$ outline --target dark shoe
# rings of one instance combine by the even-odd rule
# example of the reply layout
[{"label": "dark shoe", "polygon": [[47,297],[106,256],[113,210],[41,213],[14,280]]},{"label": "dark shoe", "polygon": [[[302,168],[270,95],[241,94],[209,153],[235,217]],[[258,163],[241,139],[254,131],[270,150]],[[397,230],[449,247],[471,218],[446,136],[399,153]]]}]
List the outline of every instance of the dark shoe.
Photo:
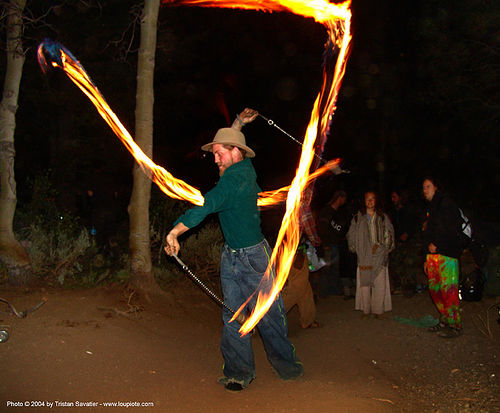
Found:
[{"label": "dark shoe", "polygon": [[278,374],[281,380],[286,381],[298,380],[299,378],[303,376],[304,373],[302,363],[299,362],[295,365],[299,368],[293,373],[287,373],[286,375]]},{"label": "dark shoe", "polygon": [[226,390],[233,392],[238,392],[243,390],[244,388],[240,383],[234,382],[229,382],[224,385],[224,386]]},{"label": "dark shoe", "polygon": [[427,331],[432,332],[439,332],[445,329],[448,326],[445,324],[440,322],[434,326],[428,328]]},{"label": "dark shoe", "polygon": [[438,336],[444,338],[454,338],[460,336],[462,333],[462,329],[460,328],[456,328],[448,326],[446,328],[439,332],[438,331]]}]

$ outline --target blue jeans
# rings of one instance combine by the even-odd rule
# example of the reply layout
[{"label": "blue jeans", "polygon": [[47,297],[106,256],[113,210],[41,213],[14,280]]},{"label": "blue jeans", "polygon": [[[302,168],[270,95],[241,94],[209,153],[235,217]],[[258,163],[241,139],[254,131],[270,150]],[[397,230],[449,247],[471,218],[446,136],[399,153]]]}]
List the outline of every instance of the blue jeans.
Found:
[{"label": "blue jeans", "polygon": [[[269,261],[271,250],[266,240],[254,246],[234,250],[225,244],[222,251],[221,268],[221,282],[224,301],[230,308],[236,311],[257,289],[266,292],[270,291],[274,277],[274,270],[268,280],[262,279]],[[280,294],[266,314],[257,325],[261,336],[268,359],[280,377],[285,380],[297,378],[303,374],[303,364],[297,359],[294,348],[288,339],[286,312]],[[224,360],[223,372],[226,378],[220,379],[224,382],[234,381],[246,386],[255,378],[254,356],[251,344],[251,336],[248,334],[242,337],[239,332],[240,324],[235,321],[228,323],[232,315],[227,309],[223,308],[223,329],[221,343],[221,349]],[[255,293],[246,307],[249,311],[255,307],[257,295]]]}]

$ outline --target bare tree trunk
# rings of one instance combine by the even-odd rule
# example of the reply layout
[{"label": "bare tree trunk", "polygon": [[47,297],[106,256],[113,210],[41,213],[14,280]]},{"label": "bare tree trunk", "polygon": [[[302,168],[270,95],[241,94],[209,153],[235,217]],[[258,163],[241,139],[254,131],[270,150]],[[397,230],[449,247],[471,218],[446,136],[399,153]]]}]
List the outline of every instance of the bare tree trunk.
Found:
[{"label": "bare tree trunk", "polygon": [[10,282],[17,285],[25,284],[32,280],[32,273],[28,255],[24,249],[16,239],[13,230],[13,220],[17,202],[14,169],[15,150],[14,145],[14,134],[16,123],[15,115],[17,110],[19,90],[25,58],[22,43],[23,24],[22,15],[27,0],[10,0],[3,5],[7,16],[6,32],[7,44],[7,55],[6,70],[2,100],[0,104],[0,259],[7,268]]},{"label": "bare tree trunk", "polygon": [[[160,4],[160,0],[145,0],[143,14],[141,20],[141,36],[139,52],[137,75],[137,87],[135,121],[136,122],[135,137],[137,143],[148,157],[152,157],[153,135],[154,75],[158,16]],[[136,288],[146,293],[159,290],[154,278],[151,255],[150,236],[149,207],[151,188],[151,181],[144,173],[136,163],[133,172],[133,189],[128,209],[130,220],[130,233],[129,238],[131,269],[131,284]]]}]

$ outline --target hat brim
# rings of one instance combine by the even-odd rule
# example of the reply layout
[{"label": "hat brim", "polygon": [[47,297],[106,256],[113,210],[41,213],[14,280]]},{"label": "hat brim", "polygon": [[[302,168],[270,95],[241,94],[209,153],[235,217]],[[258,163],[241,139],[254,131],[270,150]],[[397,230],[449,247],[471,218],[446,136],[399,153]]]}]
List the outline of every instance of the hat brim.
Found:
[{"label": "hat brim", "polygon": [[219,143],[219,144],[235,146],[246,151],[246,158],[251,158],[255,157],[255,153],[252,149],[247,146],[240,143],[232,142],[210,142],[210,143],[203,145],[201,148],[203,151],[212,152],[212,149],[213,145]]}]

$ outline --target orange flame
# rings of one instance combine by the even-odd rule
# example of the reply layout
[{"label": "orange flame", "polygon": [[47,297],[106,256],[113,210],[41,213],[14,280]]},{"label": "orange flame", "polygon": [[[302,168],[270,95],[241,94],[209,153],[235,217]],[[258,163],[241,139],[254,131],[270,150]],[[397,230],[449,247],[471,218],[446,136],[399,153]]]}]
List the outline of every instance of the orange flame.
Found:
[{"label": "orange flame", "polygon": [[[260,197],[257,202],[258,205],[261,210],[280,204],[286,201],[288,192],[291,186],[282,187],[276,190],[264,191],[258,194]],[[336,159],[328,162],[308,176],[306,188],[316,180],[320,176],[330,171],[340,164],[340,159]]]},{"label": "orange flame", "polygon": [[[53,61],[51,62],[54,67],[60,67],[91,101],[97,109],[99,113],[117,136],[133,156],[142,169],[151,180],[156,183],[163,192],[170,197],[188,201],[196,205],[203,205],[204,199],[199,190],[191,186],[183,181],[172,176],[168,171],[154,163],[141,149],[134,141],[129,133],[111,109],[104,98],[95,86],[81,65],[61,49],[61,58],[62,66]],[[40,59],[45,60],[40,48],[38,52]]]},{"label": "orange flame", "polygon": [[[329,35],[331,46],[337,46],[339,50],[333,75],[324,71],[322,88],[315,101],[304,141],[299,164],[295,177],[290,186],[274,191],[262,193],[257,205],[264,207],[284,201],[286,192],[286,209],[275,247],[265,277],[269,277],[272,269],[276,267],[276,275],[271,291],[267,294],[259,293],[256,306],[250,316],[240,329],[240,333],[244,335],[251,331],[268,310],[285,284],[300,237],[298,214],[301,199],[308,199],[302,195],[306,187],[318,176],[332,167],[331,162],[313,174],[309,173],[314,154],[314,147],[318,133],[325,137],[335,109],[335,104],[345,70],[351,42],[350,27],[351,16],[350,9],[350,0],[337,5],[329,3],[325,0],[254,0],[247,1],[163,0],[164,3],[174,3],[212,7],[225,7],[269,11],[288,11],[306,17],[311,17],[325,26]],[[188,201],[196,205],[203,205],[204,200],[199,190],[174,177],[167,171],[153,162],[133,140],[79,63],[73,57],[61,50],[61,63],[52,62],[53,67],[60,67],[93,103],[100,114],[129,151],[149,178],[168,196]],[[41,45],[38,51],[40,61],[45,61]],[[246,303],[239,308],[233,319],[242,311]]]},{"label": "orange flame", "polygon": [[[295,177],[289,187],[262,194],[259,205],[264,206],[283,200],[287,191],[286,209],[273,253],[271,257],[269,266],[264,277],[269,277],[273,267],[276,267],[276,276],[271,290],[267,295],[260,292],[257,298],[257,303],[252,313],[239,330],[243,336],[253,329],[268,310],[285,284],[300,237],[298,213],[303,193],[311,178],[309,171],[312,163],[317,135],[326,136],[335,109],[335,104],[346,67],[352,37],[350,33],[351,14],[350,9],[350,0],[339,4],[332,4],[325,0],[247,0],[243,1],[223,0],[163,0],[163,3],[189,5],[205,7],[232,8],[273,12],[287,11],[306,17],[311,17],[326,27],[329,37],[331,47],[337,46],[339,50],[333,74],[325,70],[323,74],[323,86],[315,101],[304,141],[300,160]],[[244,309],[250,298],[238,310],[232,320]]]},{"label": "orange flame", "polygon": [[[119,120],[81,65],[71,56],[61,49],[61,67],[56,61],[51,61],[52,66],[61,68],[75,84],[79,87],[95,106],[100,114],[136,160],[146,174],[164,193],[170,197],[187,201],[197,205],[203,205],[204,199],[199,190],[174,177],[166,170],[152,161],[135,142],[130,134]],[[290,186],[273,191],[263,192],[259,194],[258,204],[261,209],[282,203],[286,200],[286,195]],[[339,161],[331,161],[308,177],[310,182],[336,165]],[[47,67],[47,62],[43,52],[43,44],[38,51],[39,60]]]}]

